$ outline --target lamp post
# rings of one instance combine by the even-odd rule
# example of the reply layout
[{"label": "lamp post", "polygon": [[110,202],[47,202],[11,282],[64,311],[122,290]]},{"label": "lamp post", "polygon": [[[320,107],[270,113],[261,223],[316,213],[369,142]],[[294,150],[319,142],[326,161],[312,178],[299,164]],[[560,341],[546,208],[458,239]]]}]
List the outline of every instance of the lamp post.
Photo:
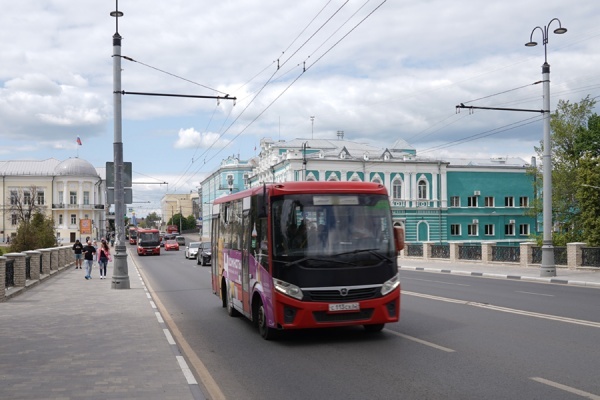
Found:
[{"label": "lamp post", "polygon": [[549,27],[555,20],[560,26],[552,32],[556,34],[564,34],[568,30],[562,27],[559,19],[553,18],[546,26],[542,27],[538,26],[533,29],[530,36],[530,41],[524,45],[530,47],[536,46],[538,43],[533,41],[533,35],[535,31],[539,29],[542,34],[545,60],[542,66],[543,98],[543,109],[544,113],[543,124],[543,186],[542,190],[543,202],[543,235],[542,260],[540,272],[540,276],[556,276],[556,269],[554,259],[554,250],[552,240],[552,168],[551,151],[552,145],[550,131],[550,66],[547,61],[547,47],[549,31]]},{"label": "lamp post", "polygon": [[114,142],[113,146],[114,156],[114,189],[115,211],[115,227],[116,231],[115,258],[111,288],[116,289],[130,289],[130,284],[128,274],[127,257],[126,248],[124,240],[125,234],[124,220],[125,210],[125,200],[122,175],[123,167],[122,119],[121,90],[121,40],[122,38],[118,32],[118,19],[123,16],[122,12],[118,11],[118,0],[116,0],[116,10],[109,14],[115,18],[116,24],[116,31],[113,37],[113,85],[114,107]]}]

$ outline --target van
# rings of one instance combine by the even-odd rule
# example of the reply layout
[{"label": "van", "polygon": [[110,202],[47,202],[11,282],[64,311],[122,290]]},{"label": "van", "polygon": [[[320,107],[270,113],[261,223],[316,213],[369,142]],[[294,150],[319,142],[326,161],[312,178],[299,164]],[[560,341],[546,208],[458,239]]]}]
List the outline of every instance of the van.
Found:
[{"label": "van", "polygon": [[186,240],[184,236],[176,236],[176,238],[175,239],[180,246],[185,246],[186,244]]}]

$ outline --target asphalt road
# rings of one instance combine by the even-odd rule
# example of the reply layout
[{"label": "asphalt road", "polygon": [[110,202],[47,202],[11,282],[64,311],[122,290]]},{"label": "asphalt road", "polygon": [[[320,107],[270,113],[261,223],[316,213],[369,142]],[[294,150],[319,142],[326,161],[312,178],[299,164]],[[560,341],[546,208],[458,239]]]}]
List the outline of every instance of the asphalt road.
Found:
[{"label": "asphalt road", "polygon": [[600,351],[597,345],[600,330],[600,291],[593,289],[409,271],[402,271],[402,287],[401,322],[388,325],[380,334],[368,334],[360,327],[290,332],[278,341],[264,341],[248,320],[228,316],[210,287],[210,267],[198,267],[194,260],[185,260],[183,249],[178,252],[162,252],[160,257],[135,258],[139,267],[180,333],[181,338],[199,358],[224,397],[228,399],[487,399],[561,399],[600,398],[600,381],[597,376],[600,365]]}]

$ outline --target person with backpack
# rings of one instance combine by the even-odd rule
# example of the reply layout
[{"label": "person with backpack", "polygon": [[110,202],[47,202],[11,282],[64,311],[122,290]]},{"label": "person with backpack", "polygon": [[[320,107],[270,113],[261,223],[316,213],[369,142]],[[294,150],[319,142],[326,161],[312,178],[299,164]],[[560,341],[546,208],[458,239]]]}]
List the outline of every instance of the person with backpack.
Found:
[{"label": "person with backpack", "polygon": [[97,256],[99,266],[100,274],[100,279],[106,279],[107,265],[108,261],[112,261],[112,259],[107,241],[106,240],[102,240]]}]

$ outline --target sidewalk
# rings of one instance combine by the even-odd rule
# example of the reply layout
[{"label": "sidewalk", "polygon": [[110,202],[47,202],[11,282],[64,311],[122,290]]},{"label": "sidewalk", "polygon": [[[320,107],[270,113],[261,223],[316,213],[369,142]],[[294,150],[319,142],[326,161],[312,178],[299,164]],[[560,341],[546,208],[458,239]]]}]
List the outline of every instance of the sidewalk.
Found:
[{"label": "sidewalk", "polygon": [[540,267],[525,267],[509,264],[484,264],[477,262],[470,263],[466,262],[455,262],[435,260],[425,260],[405,258],[399,258],[399,264],[402,270],[421,270],[429,272],[447,273],[505,279],[512,279],[550,283],[573,285],[600,288],[600,270],[571,270],[566,268],[556,267],[556,277],[540,277]]},{"label": "sidewalk", "polygon": [[97,267],[92,271],[93,280],[84,280],[85,269],[76,269],[72,266],[37,286],[0,304],[0,399],[194,399],[206,399],[191,373],[155,307],[130,257],[127,263],[131,289],[111,289],[113,262],[109,263],[107,279],[100,280]]}]

